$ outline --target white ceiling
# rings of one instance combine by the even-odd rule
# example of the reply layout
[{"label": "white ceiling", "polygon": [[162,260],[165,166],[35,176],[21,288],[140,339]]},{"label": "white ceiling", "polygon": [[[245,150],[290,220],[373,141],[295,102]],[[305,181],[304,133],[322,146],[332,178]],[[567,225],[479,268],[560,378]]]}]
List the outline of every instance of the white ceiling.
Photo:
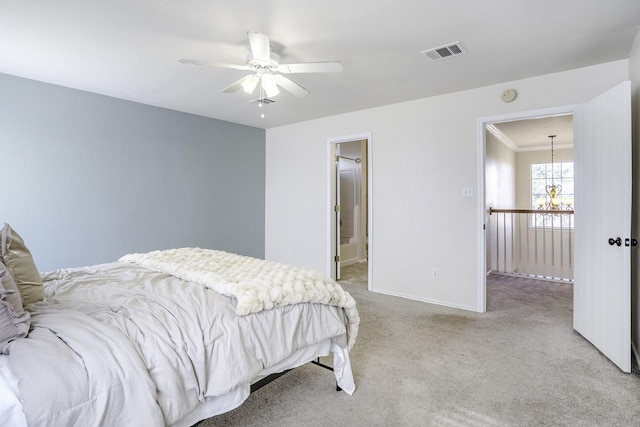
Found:
[{"label": "white ceiling", "polygon": [[551,140],[550,136],[553,135],[554,148],[573,148],[573,116],[570,114],[561,115],[504,122],[498,123],[494,123],[492,133],[497,137],[506,145],[515,151],[533,151],[537,150],[550,149],[551,145]]},{"label": "white ceiling", "polygon": [[[345,112],[353,111],[627,58],[640,27],[640,0],[401,0],[181,0],[0,0],[0,72],[157,106],[263,128],[268,128]],[[342,61],[345,71],[333,74],[297,74],[288,76],[312,92],[303,99],[282,92],[267,109],[265,119],[260,118],[257,105],[247,103],[253,98],[242,93],[224,94],[220,91],[247,72],[237,70],[179,64],[178,58],[244,64],[248,48],[246,31],[264,32],[271,38],[273,50],[280,54],[283,62]],[[458,41],[468,54],[430,63],[420,51]]]}]

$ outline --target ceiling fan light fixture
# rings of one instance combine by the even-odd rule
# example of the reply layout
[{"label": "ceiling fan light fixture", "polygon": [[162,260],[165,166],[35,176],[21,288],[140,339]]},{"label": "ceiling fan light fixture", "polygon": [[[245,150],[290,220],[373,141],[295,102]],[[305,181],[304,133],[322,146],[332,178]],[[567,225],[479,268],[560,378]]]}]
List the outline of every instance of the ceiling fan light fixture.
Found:
[{"label": "ceiling fan light fixture", "polygon": [[275,77],[270,73],[264,73],[261,77],[261,84],[267,96],[271,98],[279,94],[279,90],[276,83]]},{"label": "ceiling fan light fixture", "polygon": [[339,72],[343,71],[343,65],[338,61],[324,62],[312,62],[281,64],[279,55],[271,51],[271,44],[268,36],[261,33],[248,31],[247,35],[249,40],[250,48],[245,65],[222,63],[208,63],[203,61],[184,58],[179,59],[179,63],[198,65],[209,65],[252,72],[237,80],[221,91],[225,93],[234,93],[241,90],[248,94],[253,94],[259,85],[259,97],[256,101],[261,108],[268,101],[279,94],[281,89],[297,97],[304,97],[311,92],[281,73],[289,74],[300,73],[318,73]]},{"label": "ceiling fan light fixture", "polygon": [[270,59],[260,59],[255,57],[251,51],[247,56],[247,60],[246,61],[248,65],[257,69],[260,68],[272,70],[277,70],[280,64],[280,56],[274,52],[270,52]]},{"label": "ceiling fan light fixture", "polygon": [[254,91],[260,79],[255,75],[253,75],[248,78],[242,82],[242,87],[245,93],[250,94]]}]

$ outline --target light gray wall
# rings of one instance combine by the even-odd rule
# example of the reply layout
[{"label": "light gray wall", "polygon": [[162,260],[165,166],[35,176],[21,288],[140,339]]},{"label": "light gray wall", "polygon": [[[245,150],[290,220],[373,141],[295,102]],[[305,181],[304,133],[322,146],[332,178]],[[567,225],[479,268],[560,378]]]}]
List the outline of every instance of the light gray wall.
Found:
[{"label": "light gray wall", "polygon": [[[369,277],[370,289],[377,292],[478,311],[484,310],[484,290],[482,278],[484,246],[483,217],[479,218],[480,195],[479,119],[483,119],[583,103],[629,77],[628,61],[624,60],[600,65],[364,110],[268,129],[266,133],[266,208],[265,241],[267,258],[274,261],[283,261],[330,273],[331,261],[330,234],[331,230],[330,199],[330,150],[328,141],[371,132],[371,149],[368,154],[371,164],[372,233],[369,237],[369,253],[372,273]],[[519,94],[516,101],[504,104],[500,95],[506,88],[515,88]],[[473,187],[473,197],[462,197],[464,187]],[[432,279],[432,269],[439,269],[438,279]]]},{"label": "light gray wall", "polygon": [[485,139],[486,143],[485,152],[485,196],[487,207],[507,209],[514,209],[516,201],[516,153],[497,139],[494,135],[485,130]]},{"label": "light gray wall", "polygon": [[[516,197],[516,153],[504,144],[489,131],[485,131],[485,197],[487,213],[489,208],[508,209],[515,209]],[[497,255],[496,250],[496,215],[486,215],[486,257],[487,271],[495,268]]]},{"label": "light gray wall", "polygon": [[8,222],[23,236],[40,271],[112,261],[126,253],[187,246],[221,249],[251,256],[264,258],[265,178],[265,130],[158,108],[10,76],[0,74],[0,223]]}]

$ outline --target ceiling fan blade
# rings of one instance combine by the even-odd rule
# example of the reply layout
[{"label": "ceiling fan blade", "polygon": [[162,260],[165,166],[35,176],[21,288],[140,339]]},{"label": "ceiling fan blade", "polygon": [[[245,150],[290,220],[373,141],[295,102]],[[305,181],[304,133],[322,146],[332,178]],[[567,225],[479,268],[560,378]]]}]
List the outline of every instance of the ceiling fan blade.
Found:
[{"label": "ceiling fan blade", "polygon": [[278,67],[277,71],[284,73],[313,73],[336,72],[341,72],[343,69],[343,65],[339,62],[315,62],[313,63],[282,64],[281,63]]},{"label": "ceiling fan blade", "polygon": [[303,97],[311,93],[308,90],[296,83],[284,76],[279,74],[274,74],[275,80],[277,85],[281,87],[295,96],[299,97]]},{"label": "ceiling fan blade", "polygon": [[269,62],[270,60],[270,44],[268,36],[264,34],[256,32],[247,32],[250,43],[252,54],[254,60]]},{"label": "ceiling fan blade", "polygon": [[185,64],[199,65],[201,66],[210,65],[209,63],[202,61],[184,58],[180,58],[182,59],[178,59],[178,62]]},{"label": "ceiling fan blade", "polygon": [[222,92],[227,93],[231,93],[236,92],[241,89],[243,88],[242,83],[256,77],[252,74],[245,76],[242,78],[233,83],[223,90]]},{"label": "ceiling fan blade", "polygon": [[227,68],[242,70],[253,70],[253,67],[246,65],[231,64],[227,63],[211,62],[207,62],[203,61],[184,58],[182,58],[177,61],[184,64],[189,64],[201,66],[207,66]]}]

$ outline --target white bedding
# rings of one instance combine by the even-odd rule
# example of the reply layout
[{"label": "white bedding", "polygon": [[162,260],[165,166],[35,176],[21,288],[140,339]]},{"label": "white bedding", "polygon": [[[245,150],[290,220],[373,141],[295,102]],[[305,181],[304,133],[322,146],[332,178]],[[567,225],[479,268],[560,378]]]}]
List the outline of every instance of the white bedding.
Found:
[{"label": "white bedding", "polygon": [[299,303],[317,303],[344,308],[349,321],[349,349],[354,345],[359,323],[359,318],[354,299],[334,281],[316,272],[291,265],[267,261],[217,250],[197,248],[179,248],[145,253],[128,254],[122,257],[120,261],[133,263],[149,268],[165,272],[179,278],[205,286],[221,294],[236,298],[236,314],[243,315]]},{"label": "white bedding", "polygon": [[0,419],[5,424],[9,426],[19,427],[26,426],[26,420],[21,408],[17,380],[9,368],[9,361],[7,356],[0,355]]},{"label": "white bedding", "polygon": [[[0,395],[15,393],[16,378],[24,410],[30,425],[189,425],[203,418],[233,409],[248,396],[250,383],[261,376],[305,363],[316,356],[333,352],[336,378],[340,386],[351,395],[355,388],[348,359],[346,317],[344,309],[307,303],[279,307],[244,316],[236,315],[236,298],[223,296],[202,285],[182,280],[165,273],[126,263],[119,262],[86,268],[59,270],[43,276],[48,301],[31,306],[32,328],[29,338],[12,341],[9,356],[0,356]],[[11,399],[1,399],[0,414],[17,413]],[[73,390],[62,394],[60,387],[66,384]],[[313,318],[313,328],[303,323]],[[6,359],[11,370],[8,374]]]}]

